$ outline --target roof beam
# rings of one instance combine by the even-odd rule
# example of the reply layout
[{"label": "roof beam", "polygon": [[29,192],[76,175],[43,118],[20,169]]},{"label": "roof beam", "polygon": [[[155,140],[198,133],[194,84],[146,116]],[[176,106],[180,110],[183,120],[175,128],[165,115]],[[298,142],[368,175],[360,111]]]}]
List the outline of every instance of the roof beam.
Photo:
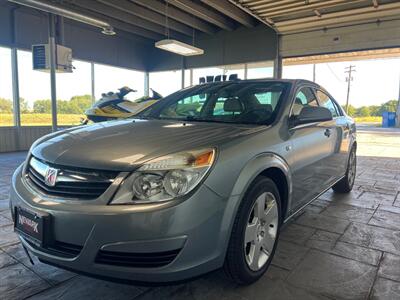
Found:
[{"label": "roof beam", "polygon": [[119,29],[123,31],[137,35],[156,41],[163,39],[165,37],[162,35],[148,30],[141,27],[139,27],[129,24],[113,19],[109,19],[109,23],[115,28],[113,29]]},{"label": "roof beam", "polygon": [[[254,3],[253,2],[247,3],[245,4],[251,9],[262,9],[266,8],[277,7],[281,6],[285,4],[298,2],[298,0],[284,0],[278,1],[274,0],[276,1],[270,1],[266,2],[266,1]],[[235,0],[237,1],[239,0]],[[303,3],[304,5],[304,2]]]},{"label": "roof beam", "polygon": [[[261,17],[246,6],[241,2],[236,2],[239,0],[228,0],[229,2],[245,12],[250,15],[254,18],[258,20],[260,22],[266,25],[275,31],[277,30],[274,27],[274,22],[272,19],[268,18],[263,18]],[[252,0],[248,0],[246,1],[250,1]]]},{"label": "roof beam", "polygon": [[370,20],[376,20],[380,18],[383,18],[400,14],[400,3],[393,3],[389,4],[381,5],[377,8],[371,6],[367,7],[348,10],[339,12],[323,14],[321,17],[316,16],[300,18],[293,20],[278,22],[276,24],[277,29],[281,32],[297,31],[306,29],[321,28],[333,25],[338,26],[350,22]]},{"label": "roof beam", "polygon": [[283,65],[287,66],[290,65],[315,64],[320,63],[335,62],[346,61],[363,60],[372,59],[391,58],[395,58],[400,56],[400,48],[392,48],[390,49],[366,50],[361,51],[347,52],[328,54],[315,55],[303,57],[297,57],[287,58],[283,59]]},{"label": "roof beam", "polygon": [[238,0],[242,3],[247,3],[251,2],[250,3],[255,5],[268,3],[276,2],[276,0],[240,0],[242,1]]},{"label": "roof beam", "polygon": [[[143,28],[157,33],[163,35],[165,34],[165,27],[159,25],[137,17],[133,18],[131,14],[124,12],[114,8],[92,0],[81,0],[72,2],[78,7],[82,7],[91,11],[99,13],[135,26]],[[179,39],[183,39],[188,38],[174,31],[170,35]]]},{"label": "roof beam", "polygon": [[54,4],[53,2],[46,0],[41,0],[45,3],[54,5],[62,8],[66,8],[72,11],[79,13],[83,13],[86,15],[91,16],[95,18],[106,20],[115,28],[113,29],[119,29],[132,34],[146,38],[152,40],[160,40],[164,36],[151,31],[131,24],[125,23],[115,19],[111,18],[108,16],[85,9],[80,7],[76,7],[76,6],[69,3],[64,2],[61,4]]},{"label": "roof beam", "polygon": [[[168,17],[175,20],[185,24],[191,27],[208,34],[213,34],[217,32],[217,28],[199,19],[180,10],[173,7],[168,7]],[[166,5],[158,1],[154,0],[131,0],[129,1],[134,2],[154,11],[165,15]]]},{"label": "roof beam", "polygon": [[310,3],[306,5],[303,3],[302,5],[298,5],[290,8],[286,6],[279,7],[273,10],[263,11],[259,12],[260,16],[267,17],[271,18],[281,16],[285,16],[296,13],[310,11],[310,10],[327,8],[336,6],[344,4],[362,2],[365,0],[350,0],[352,1],[344,0],[329,0],[322,2]]},{"label": "roof beam", "polygon": [[400,3],[390,3],[392,4],[381,5],[378,9],[371,6],[360,8],[345,10],[337,12],[329,13],[324,14],[321,18],[315,16],[299,18],[288,20],[286,21],[276,22],[276,26],[285,26],[297,24],[310,23],[321,20],[325,20],[334,19],[340,22],[342,17],[349,16],[358,17],[356,16],[361,16],[368,13],[376,13],[384,11],[390,14],[390,10],[400,8]]},{"label": "roof beam", "polygon": [[202,0],[200,1],[212,7],[222,13],[228,16],[238,22],[247,27],[253,27],[257,24],[254,18],[244,11],[231,3],[227,0]]},{"label": "roof beam", "polygon": [[[166,18],[162,15],[146,8],[131,2],[123,0],[97,0],[100,2],[111,7],[115,8],[130,14],[165,27],[166,25]],[[171,29],[189,36],[193,36],[193,29],[188,26],[178,22],[174,20],[169,20],[168,23],[169,28]]]},{"label": "roof beam", "polygon": [[235,26],[233,22],[227,18],[203,6],[193,2],[190,0],[166,0],[166,2],[171,4],[178,8],[187,12],[202,19],[215,25],[225,30],[231,31],[235,29]]}]

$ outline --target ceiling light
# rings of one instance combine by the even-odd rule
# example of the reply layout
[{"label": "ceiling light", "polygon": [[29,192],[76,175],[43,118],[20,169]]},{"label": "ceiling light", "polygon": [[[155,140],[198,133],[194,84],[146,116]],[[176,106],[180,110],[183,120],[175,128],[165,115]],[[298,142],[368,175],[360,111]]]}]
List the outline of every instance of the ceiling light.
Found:
[{"label": "ceiling light", "polygon": [[201,55],[204,54],[204,50],[196,47],[176,40],[170,39],[165,39],[159,41],[155,43],[155,47],[163,50],[175,53],[180,55],[187,56]]}]

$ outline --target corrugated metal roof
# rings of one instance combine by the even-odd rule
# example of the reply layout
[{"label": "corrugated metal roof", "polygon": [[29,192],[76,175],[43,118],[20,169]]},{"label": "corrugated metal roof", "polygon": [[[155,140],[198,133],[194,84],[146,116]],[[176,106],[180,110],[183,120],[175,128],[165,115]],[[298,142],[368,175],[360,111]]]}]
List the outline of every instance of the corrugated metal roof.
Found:
[{"label": "corrugated metal roof", "polygon": [[251,12],[270,25],[277,31],[281,33],[289,33],[302,32],[311,30],[324,29],[342,26],[346,26],[371,22],[377,22],[389,19],[400,19],[400,0],[295,0],[229,0]]}]

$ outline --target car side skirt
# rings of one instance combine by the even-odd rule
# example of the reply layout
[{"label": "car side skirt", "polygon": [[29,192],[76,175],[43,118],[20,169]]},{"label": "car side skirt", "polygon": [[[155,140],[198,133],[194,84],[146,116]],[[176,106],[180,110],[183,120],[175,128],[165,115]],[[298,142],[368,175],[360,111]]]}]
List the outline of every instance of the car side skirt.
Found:
[{"label": "car side skirt", "polygon": [[315,197],[313,198],[309,201],[294,212],[287,217],[284,221],[284,223],[286,223],[290,220],[306,207],[314,201],[320,196],[323,194],[338,182],[344,178],[346,176],[344,175],[338,179],[331,185],[327,188],[325,189]]}]

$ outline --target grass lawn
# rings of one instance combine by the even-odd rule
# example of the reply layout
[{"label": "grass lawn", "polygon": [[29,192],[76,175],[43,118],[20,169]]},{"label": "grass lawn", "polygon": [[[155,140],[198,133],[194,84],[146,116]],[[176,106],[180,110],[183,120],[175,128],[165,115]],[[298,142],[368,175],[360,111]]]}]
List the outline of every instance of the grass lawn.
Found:
[{"label": "grass lawn", "polygon": [[[21,122],[22,126],[51,126],[51,114],[36,114],[38,113],[32,114],[29,113],[25,114],[21,114]],[[81,119],[85,115],[73,114],[58,114],[58,125],[79,125]],[[12,114],[0,114],[0,126],[13,126],[13,118]]]},{"label": "grass lawn", "polygon": [[[21,114],[21,124],[24,126],[51,126],[51,114],[39,114],[27,113],[25,114]],[[85,115],[73,114],[58,114],[58,125],[79,125],[81,120]],[[382,124],[382,117],[371,116],[373,117],[354,117],[356,123],[377,123]],[[0,114],[0,126],[13,126],[13,118],[12,114]]]},{"label": "grass lawn", "polygon": [[382,117],[380,116],[371,116],[367,117],[354,117],[355,122],[358,123],[377,123],[382,124]]}]

